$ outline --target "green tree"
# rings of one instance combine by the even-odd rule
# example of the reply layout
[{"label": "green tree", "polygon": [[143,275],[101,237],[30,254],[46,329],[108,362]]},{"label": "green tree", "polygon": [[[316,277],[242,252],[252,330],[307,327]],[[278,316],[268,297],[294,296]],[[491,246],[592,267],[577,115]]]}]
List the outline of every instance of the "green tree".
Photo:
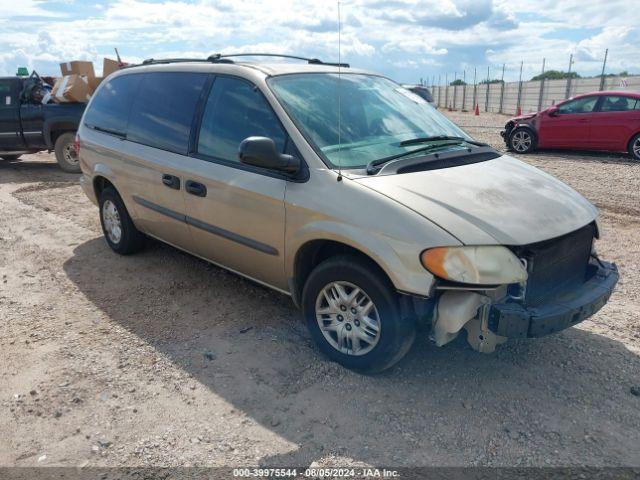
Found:
[{"label": "green tree", "polygon": [[546,80],[550,80],[565,79],[570,77],[573,79],[577,78],[581,78],[577,72],[568,72],[556,70],[548,70],[543,73],[535,76],[530,79],[533,81],[545,79]]},{"label": "green tree", "polygon": [[485,79],[478,82],[481,84],[490,84],[503,83],[503,80],[497,79]]},{"label": "green tree", "polygon": [[461,79],[457,79],[451,82],[450,83],[451,86],[459,86],[466,85],[466,82]]}]

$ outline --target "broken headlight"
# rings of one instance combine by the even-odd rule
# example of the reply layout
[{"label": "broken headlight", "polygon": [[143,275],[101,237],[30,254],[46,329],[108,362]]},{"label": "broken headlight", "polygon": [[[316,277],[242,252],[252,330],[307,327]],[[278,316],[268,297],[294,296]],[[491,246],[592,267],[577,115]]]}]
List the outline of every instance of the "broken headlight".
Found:
[{"label": "broken headlight", "polygon": [[524,282],[527,278],[527,271],[518,258],[507,248],[500,246],[463,246],[459,247],[440,247],[428,249],[422,252],[420,259],[423,266],[434,275],[443,279],[468,284],[494,285]]}]

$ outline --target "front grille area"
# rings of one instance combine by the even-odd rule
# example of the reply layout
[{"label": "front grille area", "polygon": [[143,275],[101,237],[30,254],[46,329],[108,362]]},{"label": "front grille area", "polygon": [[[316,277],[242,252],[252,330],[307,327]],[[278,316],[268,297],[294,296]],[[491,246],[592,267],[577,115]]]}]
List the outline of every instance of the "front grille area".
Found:
[{"label": "front grille area", "polygon": [[595,224],[590,224],[580,229],[558,238],[519,247],[513,249],[518,257],[526,259],[529,276],[525,296],[526,305],[533,306],[543,303],[545,299],[555,296],[581,285],[586,281],[587,269],[589,262],[595,230]]}]

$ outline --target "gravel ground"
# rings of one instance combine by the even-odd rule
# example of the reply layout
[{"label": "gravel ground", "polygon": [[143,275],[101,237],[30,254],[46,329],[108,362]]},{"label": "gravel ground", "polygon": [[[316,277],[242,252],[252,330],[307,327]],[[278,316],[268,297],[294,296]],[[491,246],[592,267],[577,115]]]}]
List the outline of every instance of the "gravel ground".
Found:
[{"label": "gravel ground", "polygon": [[[0,466],[179,466],[273,466],[296,465],[463,466],[640,465],[640,299],[640,166],[621,156],[552,152],[520,157],[571,184],[600,208],[603,237],[596,245],[602,256],[619,264],[622,278],[609,304],[590,320],[554,336],[532,341],[509,341],[490,356],[472,351],[463,339],[440,349],[420,337],[407,358],[392,370],[374,377],[357,375],[325,360],[316,350],[289,299],[155,241],[141,254],[124,258],[110,252],[100,234],[97,209],[82,195],[76,176],[59,171],[49,154],[27,155],[19,162],[0,162],[0,432]],[[497,133],[506,117],[450,114],[474,136],[503,148]]]}]

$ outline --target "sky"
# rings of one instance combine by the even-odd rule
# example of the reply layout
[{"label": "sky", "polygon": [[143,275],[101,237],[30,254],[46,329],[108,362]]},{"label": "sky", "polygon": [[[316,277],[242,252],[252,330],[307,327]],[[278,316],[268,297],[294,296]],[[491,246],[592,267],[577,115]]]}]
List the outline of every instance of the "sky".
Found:
[{"label": "sky", "polygon": [[[382,73],[400,82],[417,82],[422,78],[429,84],[461,77],[464,70],[468,81],[472,81],[476,67],[478,80],[488,77],[500,78],[502,65],[506,65],[505,80],[518,80],[520,61],[524,61],[523,80],[540,73],[544,57],[547,69],[568,69],[570,53],[574,55],[573,70],[583,75],[600,74],[605,49],[609,48],[607,72],[617,73],[623,70],[640,74],[640,25],[637,21],[637,4],[632,0],[589,1],[585,0],[477,0],[471,1],[423,0],[340,0],[341,60],[354,66]],[[233,0],[91,0],[0,0],[0,75],[14,75],[20,65],[43,74],[59,75],[59,62],[74,60],[92,60],[99,75],[104,55],[114,58],[114,46],[118,49],[124,61],[136,63],[148,58],[187,57],[206,57],[212,53],[269,52],[315,57],[328,61],[338,60],[338,1],[276,0],[251,1]]]}]

